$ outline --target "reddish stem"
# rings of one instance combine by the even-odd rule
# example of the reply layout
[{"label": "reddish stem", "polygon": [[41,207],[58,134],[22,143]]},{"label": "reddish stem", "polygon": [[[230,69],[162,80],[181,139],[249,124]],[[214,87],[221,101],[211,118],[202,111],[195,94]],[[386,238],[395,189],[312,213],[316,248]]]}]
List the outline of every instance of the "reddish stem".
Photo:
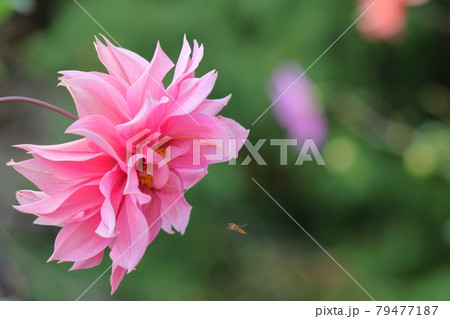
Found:
[{"label": "reddish stem", "polygon": [[54,105],[35,99],[26,97],[16,96],[10,96],[6,97],[0,97],[0,103],[5,102],[15,102],[13,101],[21,102],[25,102],[35,104],[54,111],[59,113],[75,121],[78,120],[78,117]]}]

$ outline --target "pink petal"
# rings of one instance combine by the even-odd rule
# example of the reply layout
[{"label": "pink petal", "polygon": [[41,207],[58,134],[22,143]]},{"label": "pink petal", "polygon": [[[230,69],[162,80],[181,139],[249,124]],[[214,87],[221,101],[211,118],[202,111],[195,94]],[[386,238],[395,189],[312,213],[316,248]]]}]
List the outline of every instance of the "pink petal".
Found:
[{"label": "pink petal", "polygon": [[84,139],[77,140],[65,143],[53,145],[39,145],[27,144],[15,145],[15,147],[23,149],[33,154],[37,154],[44,158],[49,159],[55,161],[82,161],[91,159],[96,157],[100,154],[89,147],[88,141]]},{"label": "pink petal", "polygon": [[145,252],[146,248],[150,243],[149,228],[145,217],[139,208],[135,198],[131,195],[127,195],[124,199],[124,202],[118,216],[117,221],[116,228],[119,232],[115,240],[115,242],[110,253],[110,256],[113,262],[125,268],[129,272],[133,271]]},{"label": "pink petal", "polygon": [[211,100],[207,99],[202,102],[194,111],[195,112],[207,114],[215,116],[216,115],[223,109],[223,107],[227,105],[231,97],[231,94],[226,97],[221,99],[215,99]]},{"label": "pink petal", "polygon": [[12,160],[6,164],[10,166],[29,180],[41,190],[48,194],[52,194],[56,192],[60,192],[72,187],[81,181],[77,179],[64,179],[58,178],[43,165],[35,159],[30,159],[17,163]]},{"label": "pink petal", "polygon": [[202,103],[211,92],[214,86],[215,82],[217,78],[217,74],[215,71],[211,71],[200,78],[193,78],[185,80],[180,84],[177,97],[175,102],[173,103],[169,112],[172,116],[177,115],[181,115],[192,112],[194,110]]},{"label": "pink petal", "polygon": [[85,260],[95,256],[104,250],[112,240],[110,239],[104,238],[96,234],[95,230],[100,220],[99,215],[94,215],[92,218],[79,222],[69,224],[63,227],[56,238],[54,252],[49,261],[55,260],[74,261]]},{"label": "pink petal", "polygon": [[168,181],[169,177],[169,167],[166,160],[160,155],[152,149],[148,148],[146,153],[146,157],[147,167],[151,164],[153,169],[152,172],[153,178],[152,183],[154,188],[159,189],[164,187]]},{"label": "pink petal", "polygon": [[[76,180],[80,180],[95,176],[102,175],[108,170],[112,168],[115,163],[113,159],[102,152],[96,151],[89,147],[87,139],[81,139],[75,141],[61,144],[44,146],[27,144],[21,145],[16,145],[16,147],[26,150],[34,156],[38,162],[59,179],[63,179],[68,178]],[[84,165],[80,165],[81,161]]]},{"label": "pink petal", "polygon": [[[178,156],[170,161],[170,167],[178,170],[179,168],[194,169],[205,169],[212,161],[204,156],[207,154],[215,154],[217,150],[215,146],[200,144],[194,147],[194,142],[189,141],[189,147],[188,151]],[[225,156],[220,156],[222,160]]]},{"label": "pink petal", "polygon": [[55,177],[63,180],[66,179],[70,179],[74,182],[79,181],[83,181],[95,179],[100,179],[105,173],[113,168],[116,163],[116,161],[105,153],[98,153],[97,157],[86,161],[53,161],[41,158],[40,156],[35,154],[35,159],[49,170]]},{"label": "pink petal", "polygon": [[[188,152],[172,160],[170,165],[176,165],[176,167],[180,167],[200,169],[209,164],[226,161],[237,156],[237,150],[241,148],[244,141],[247,137],[248,131],[244,129],[234,121],[221,117],[215,117],[204,114],[196,113],[189,114],[201,125],[197,125],[188,115],[168,118],[163,124],[161,129],[165,135],[173,137],[173,141],[180,140],[188,140],[191,148]],[[210,154],[207,159],[206,154]],[[234,141],[237,147],[234,147]]]},{"label": "pink petal", "polygon": [[116,217],[118,213],[122,199],[126,177],[124,173],[117,164],[116,167],[104,175],[104,176],[100,182],[100,190],[105,198],[101,208],[101,220],[95,232],[102,237],[108,238],[116,236],[115,225],[116,227]]},{"label": "pink petal", "polygon": [[149,94],[154,99],[158,100],[166,93],[162,81],[165,76],[173,67],[173,63],[163,51],[158,43],[154,56],[152,60],[141,76],[129,89],[126,96],[127,101],[131,109],[132,114],[136,114],[144,106],[147,94]]},{"label": "pink petal", "polygon": [[192,143],[191,141],[187,140],[181,140],[171,139],[163,146],[166,147],[166,157],[168,158],[168,162],[170,162],[174,160],[174,159],[183,155],[190,151]]},{"label": "pink petal", "polygon": [[64,191],[56,193],[39,201],[19,206],[14,206],[14,208],[22,212],[33,214],[40,216],[44,215],[46,219],[51,220],[55,223],[58,224],[67,220],[75,216],[79,213],[92,208],[97,207],[99,208],[102,202],[102,198],[97,185],[88,185],[76,186]]},{"label": "pink petal", "polygon": [[169,234],[173,234],[175,233],[169,220],[162,218],[162,222],[161,227],[165,232]]},{"label": "pink petal", "polygon": [[75,261],[73,265],[69,270],[71,271],[75,270],[86,269],[94,267],[98,265],[102,262],[104,252],[103,250],[94,256],[85,260]]},{"label": "pink petal", "polygon": [[[141,108],[131,121],[121,124],[116,126],[117,133],[121,140],[125,144],[132,140],[142,132],[148,128],[146,126],[150,111],[151,105],[151,99],[149,95],[146,101]],[[134,142],[139,143],[139,139]]]},{"label": "pink petal", "polygon": [[199,46],[196,40],[194,40],[194,48],[192,56],[192,59],[190,59],[191,49],[185,34],[183,41],[183,46],[181,51],[177,62],[173,79],[171,86],[176,86],[182,81],[187,78],[191,77],[202,59],[204,50],[203,49],[203,45]]},{"label": "pink petal", "polygon": [[174,75],[174,81],[179,78],[184,74],[188,65],[189,61],[189,57],[191,53],[191,49],[186,37],[186,35],[184,35],[183,41],[183,45],[178,59],[176,65]]},{"label": "pink petal", "polygon": [[126,195],[132,195],[137,200],[139,204],[145,204],[151,201],[151,197],[147,194],[143,193],[140,188],[138,177],[137,166],[140,160],[146,157],[142,154],[134,154],[129,160],[127,166],[128,167],[127,178],[125,188],[123,194]]},{"label": "pink petal", "polygon": [[231,148],[227,149],[228,159],[233,158],[237,158],[238,152],[242,147],[249,134],[249,130],[246,129],[234,120],[220,116],[216,118],[221,122],[228,128],[229,132],[229,137],[235,141],[235,147],[229,145]]},{"label": "pink petal", "polygon": [[189,62],[187,67],[187,71],[185,71],[185,73],[190,74],[194,72],[198,66],[201,61],[203,57],[204,50],[203,45],[200,45],[200,47],[195,39],[194,42],[192,58]]},{"label": "pink petal", "polygon": [[[42,215],[35,219],[34,224],[50,226],[58,226],[62,227],[69,223],[78,222],[88,219],[95,215],[99,213],[99,209],[100,203],[96,207],[92,207],[74,214],[70,218],[66,218],[62,216],[58,216],[54,217],[51,215]],[[50,218],[47,217],[50,216]]]},{"label": "pink petal", "polygon": [[125,49],[116,47],[112,44],[104,37],[103,38],[107,44],[106,46],[100,41],[96,39],[95,45],[99,58],[110,74],[125,81],[130,85],[134,84],[140,77],[144,71],[148,66],[149,62],[135,53]]},{"label": "pink petal", "polygon": [[117,132],[123,144],[126,144],[130,142],[137,144],[141,141],[140,138],[146,137],[141,134],[147,132],[150,134],[157,131],[160,124],[165,114],[165,106],[161,104],[167,103],[168,99],[164,97],[159,101],[154,100],[148,93],[145,103],[131,121],[121,124],[116,126]]},{"label": "pink petal", "polygon": [[[168,185],[164,190],[156,193],[160,199],[161,203],[161,215],[164,223],[166,222],[172,226],[176,230],[182,234],[184,233],[189,221],[190,211],[192,208],[186,201],[183,194],[181,182],[177,175],[172,173],[169,180]],[[165,230],[167,230],[167,224],[164,225]]]},{"label": "pink petal", "polygon": [[102,79],[103,81],[107,83],[113,87],[124,97],[126,97],[127,91],[128,90],[130,86],[126,81],[119,77],[114,77],[108,74],[99,72],[89,72],[91,73]]},{"label": "pink petal", "polygon": [[183,185],[183,189],[187,189],[190,188],[198,183],[203,177],[207,175],[208,172],[207,167],[196,168],[178,167],[180,166],[173,167],[172,165],[172,171],[175,170],[181,178]]},{"label": "pink petal", "polygon": [[112,272],[110,280],[111,288],[111,295],[114,294],[125,275],[127,270],[124,268],[118,265],[113,263],[112,268]]},{"label": "pink petal", "polygon": [[193,113],[188,115],[173,116],[166,119],[161,126],[161,132],[164,136],[168,136],[174,139],[215,139],[228,138],[228,131],[223,126],[215,117],[199,113]]},{"label": "pink petal", "polygon": [[[184,235],[184,233],[189,221],[190,211],[193,208],[186,201],[182,193],[176,194],[158,193],[159,198],[160,197],[162,204],[163,213],[166,212],[163,217],[163,223],[167,222],[170,225],[177,231]],[[168,231],[167,230],[167,225],[164,230]]]},{"label": "pink petal", "polygon": [[127,103],[123,96],[112,86],[96,75],[88,72],[72,71],[62,71],[61,81],[60,85],[65,86],[71,94],[75,102],[80,118],[94,114],[103,115],[115,124],[126,122],[130,119],[130,115]]},{"label": "pink petal", "polygon": [[153,131],[158,132],[160,131],[160,127],[162,123],[166,116],[166,104],[168,100],[166,99],[161,99],[161,104],[157,105],[151,109],[148,118],[147,123],[147,127]]},{"label": "pink petal", "polygon": [[[19,148],[25,149],[35,157],[38,163],[45,167],[45,170],[54,175],[58,179],[83,180],[97,176],[104,175],[105,171],[110,170],[115,165],[115,161],[103,152],[95,151],[89,147],[87,139],[81,139],[76,141],[62,144],[44,146],[27,144],[23,145],[15,145]],[[14,165],[13,161],[11,164]]]},{"label": "pink petal", "polygon": [[120,164],[122,169],[125,170],[125,148],[120,142],[116,129],[110,121],[103,116],[95,115],[91,115],[75,121],[66,131],[68,133],[84,136],[101,150],[105,152],[115,159]]},{"label": "pink petal", "polygon": [[143,205],[142,210],[144,213],[146,219],[149,226],[150,234],[150,242],[152,242],[159,232],[164,219],[161,216],[162,211],[161,210],[161,202],[159,198],[155,194],[155,192],[151,192],[152,194],[152,199],[149,204]]},{"label": "pink petal", "polygon": [[36,202],[45,199],[49,197],[50,196],[44,193],[45,192],[26,190],[21,190],[23,191],[19,191],[16,193],[16,197],[18,201],[21,205],[24,205]]}]

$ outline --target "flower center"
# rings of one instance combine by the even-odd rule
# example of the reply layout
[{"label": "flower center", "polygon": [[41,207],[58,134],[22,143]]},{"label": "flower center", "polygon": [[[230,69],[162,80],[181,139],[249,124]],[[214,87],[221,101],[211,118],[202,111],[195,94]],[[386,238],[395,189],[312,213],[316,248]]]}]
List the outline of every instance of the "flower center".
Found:
[{"label": "flower center", "polygon": [[164,148],[158,148],[155,152],[159,154],[160,156],[164,158],[165,156],[166,149]]},{"label": "flower center", "polygon": [[[148,174],[147,168],[147,164],[143,163],[142,171],[138,172],[138,180],[140,185],[148,188],[149,189],[153,189],[153,185],[152,183],[153,179],[153,175]],[[158,148],[155,152],[159,154],[160,156],[164,158],[165,157],[166,149],[164,148]]]},{"label": "flower center", "polygon": [[[138,178],[139,184],[143,186],[149,188],[147,189],[152,189],[153,187],[152,183],[153,177],[152,175],[140,175],[142,176],[138,176]],[[146,174],[147,170],[147,165],[145,164],[143,164],[143,173]]]},{"label": "flower center", "polygon": [[153,187],[152,182],[153,176],[151,175],[147,175],[145,176],[139,176],[138,178],[140,185],[144,186],[150,189],[154,188]]}]

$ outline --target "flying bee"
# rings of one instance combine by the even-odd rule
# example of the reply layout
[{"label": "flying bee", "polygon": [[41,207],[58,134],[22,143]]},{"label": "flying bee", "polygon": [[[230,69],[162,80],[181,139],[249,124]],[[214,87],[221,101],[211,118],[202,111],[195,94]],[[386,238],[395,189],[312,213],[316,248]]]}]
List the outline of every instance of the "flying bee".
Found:
[{"label": "flying bee", "polygon": [[245,235],[246,234],[247,234],[242,228],[246,227],[247,224],[241,226],[237,226],[239,225],[233,223],[229,223],[227,227],[228,229],[232,231],[236,231],[240,233]]}]

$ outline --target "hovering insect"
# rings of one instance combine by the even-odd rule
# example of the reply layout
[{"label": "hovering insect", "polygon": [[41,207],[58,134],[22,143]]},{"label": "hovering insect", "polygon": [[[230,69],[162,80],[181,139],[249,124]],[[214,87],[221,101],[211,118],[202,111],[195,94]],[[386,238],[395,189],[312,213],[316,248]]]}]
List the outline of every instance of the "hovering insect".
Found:
[{"label": "hovering insect", "polygon": [[242,228],[246,227],[247,224],[241,226],[237,226],[239,225],[233,223],[229,223],[227,228],[232,231],[236,231],[240,233],[245,235],[246,234],[247,234]]}]

